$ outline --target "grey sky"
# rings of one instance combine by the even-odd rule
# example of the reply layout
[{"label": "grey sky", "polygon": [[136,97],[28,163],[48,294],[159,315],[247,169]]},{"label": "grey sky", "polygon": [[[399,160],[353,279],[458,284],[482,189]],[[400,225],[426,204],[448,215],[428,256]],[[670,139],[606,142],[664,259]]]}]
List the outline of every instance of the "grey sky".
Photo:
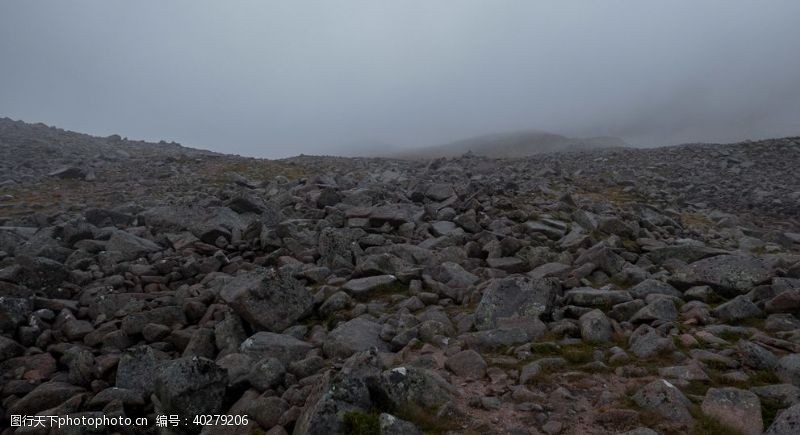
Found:
[{"label": "grey sky", "polygon": [[116,133],[133,138],[175,140],[183,144],[245,155],[275,157],[306,153],[334,153],[344,145],[376,141],[415,146],[445,142],[477,134],[532,128],[577,135],[618,135],[639,146],[692,141],[721,141],[800,134],[800,0],[531,1],[220,1],[0,0],[0,116],[46,123],[73,130],[102,135]]}]

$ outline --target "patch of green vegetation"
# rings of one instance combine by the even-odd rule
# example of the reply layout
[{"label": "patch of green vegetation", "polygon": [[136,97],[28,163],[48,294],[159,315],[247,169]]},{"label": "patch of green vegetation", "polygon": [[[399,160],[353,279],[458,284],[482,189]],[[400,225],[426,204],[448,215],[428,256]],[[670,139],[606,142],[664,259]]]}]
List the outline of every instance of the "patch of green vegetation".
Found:
[{"label": "patch of green vegetation", "polygon": [[717,337],[730,342],[734,343],[740,339],[747,336],[748,334],[737,331],[726,329],[717,334]]},{"label": "patch of green vegetation", "polygon": [[344,414],[344,419],[345,433],[351,435],[380,435],[379,415],[373,413],[355,412],[349,412]]},{"label": "patch of green vegetation", "polygon": [[742,435],[741,432],[734,428],[724,425],[715,419],[698,411],[693,412],[695,419],[695,424],[691,433],[694,435]]},{"label": "patch of green vegetation", "polygon": [[765,429],[771,426],[774,421],[776,416],[778,412],[785,408],[784,404],[780,400],[767,398],[760,398],[761,408],[762,412],[763,426]]},{"label": "patch of green vegetation", "polygon": [[370,292],[366,295],[366,299],[373,300],[387,296],[392,295],[398,294],[406,296],[410,296],[409,288],[408,285],[403,283],[399,281],[395,281],[395,282],[388,284],[382,286]]},{"label": "patch of green vegetation", "polygon": [[595,347],[589,344],[582,343],[580,344],[576,344],[563,346],[561,352],[561,356],[571,364],[584,364],[593,360],[593,355]]},{"label": "patch of green vegetation", "polygon": [[710,370],[724,371],[729,369],[728,365],[725,362],[711,359],[710,359],[703,361],[706,367]]},{"label": "patch of green vegetation", "polygon": [[408,406],[395,410],[394,415],[402,419],[413,423],[425,434],[430,434],[435,435],[447,433],[459,429],[455,421],[445,416],[438,415],[437,409],[426,409],[416,406]]},{"label": "patch of green vegetation", "polygon": [[700,230],[706,230],[712,226],[713,226],[713,222],[704,215],[699,213],[684,213],[680,215],[680,220],[681,224],[685,227],[693,227]]},{"label": "patch of green vegetation", "polygon": [[752,317],[752,318],[743,319],[732,323],[733,325],[754,328],[761,330],[765,329],[764,328],[765,322],[765,318]]},{"label": "patch of green vegetation", "polygon": [[686,394],[689,395],[704,396],[709,388],[711,387],[713,382],[696,380],[688,381],[688,385],[680,389]]},{"label": "patch of green vegetation", "polygon": [[569,363],[574,365],[587,363],[593,361],[593,352],[597,349],[602,349],[604,346],[581,342],[561,345],[551,341],[545,342],[537,342],[531,343],[531,350],[535,355],[540,357],[559,356],[563,357]]},{"label": "patch of green vegetation", "polygon": [[768,370],[758,370],[751,373],[750,376],[750,385],[757,386],[777,384],[781,382],[780,381],[774,371]]},{"label": "patch of green vegetation", "polygon": [[640,247],[638,243],[636,241],[628,239],[624,239],[622,243],[626,250],[630,252],[640,252]]},{"label": "patch of green vegetation", "polygon": [[554,342],[548,341],[546,342],[537,342],[531,343],[531,350],[534,354],[546,356],[553,356],[558,354],[560,350],[560,346]]}]

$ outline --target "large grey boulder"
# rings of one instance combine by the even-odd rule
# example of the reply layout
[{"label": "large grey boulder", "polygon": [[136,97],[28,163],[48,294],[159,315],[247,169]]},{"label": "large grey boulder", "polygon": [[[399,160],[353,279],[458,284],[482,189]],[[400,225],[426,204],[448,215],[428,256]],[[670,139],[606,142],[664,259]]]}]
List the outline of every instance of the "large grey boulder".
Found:
[{"label": "large grey boulder", "polygon": [[592,343],[603,343],[611,341],[612,337],[612,327],[610,319],[599,309],[595,309],[582,315],[579,319],[582,340]]},{"label": "large grey boulder", "polygon": [[727,254],[729,252],[722,250],[708,247],[698,243],[686,243],[682,244],[666,246],[653,249],[646,256],[656,264],[660,264],[670,259],[676,259],[686,263],[692,263],[702,259],[719,255]]},{"label": "large grey boulder", "polygon": [[346,358],[357,352],[367,350],[373,347],[380,351],[388,351],[388,344],[380,339],[381,325],[377,323],[364,318],[359,317],[351,320],[339,325],[332,331],[329,334],[323,345],[323,350],[328,357]]},{"label": "large grey boulder", "polygon": [[162,248],[154,242],[121,230],[118,230],[113,232],[110,238],[106,244],[106,250],[119,252],[125,259],[132,260],[150,253],[160,251]]},{"label": "large grey boulder", "polygon": [[590,263],[601,269],[610,275],[620,273],[625,265],[625,260],[608,246],[604,242],[600,242],[585,251],[575,260],[574,265],[579,266]]},{"label": "large grey boulder", "polygon": [[758,370],[772,370],[778,365],[778,358],[771,352],[758,344],[745,340],[739,340],[737,344],[736,349],[739,359],[743,365]]},{"label": "large grey boulder", "polygon": [[0,296],[0,331],[13,331],[19,326],[26,322],[33,309],[33,305],[30,299]]},{"label": "large grey boulder", "polygon": [[740,295],[718,306],[713,310],[713,314],[722,321],[727,322],[737,321],[749,318],[761,316],[762,312],[746,295]]},{"label": "large grey boulder", "polygon": [[285,271],[259,268],[255,270],[242,273],[225,282],[220,293],[221,298],[230,305],[239,316],[257,330],[265,330],[277,332],[285,329],[311,313],[313,306],[313,296],[305,286]]},{"label": "large grey boulder", "polygon": [[425,192],[425,196],[435,201],[442,201],[447,199],[456,194],[451,184],[441,183],[434,183],[429,186]]},{"label": "large grey boulder", "polygon": [[117,368],[115,387],[137,391],[145,394],[149,394],[153,392],[155,374],[160,362],[155,352],[150,346],[143,345],[129,349],[121,355]]},{"label": "large grey boulder", "polygon": [[65,382],[51,381],[39,385],[23,397],[12,404],[7,411],[8,415],[35,415],[40,412],[57,406],[74,396],[84,392],[83,388]]},{"label": "large grey boulder", "polygon": [[186,431],[197,431],[202,427],[194,423],[193,417],[197,415],[216,414],[220,413],[227,383],[227,375],[225,371],[211,360],[200,357],[184,357],[166,363],[160,367],[156,375],[154,393],[158,400],[160,413],[167,415],[177,415],[187,417],[186,426]]},{"label": "large grey boulder", "polygon": [[140,215],[145,221],[148,226],[159,232],[176,232],[187,230],[204,242],[212,244],[221,236],[230,241],[234,232],[243,232],[246,228],[249,221],[228,207],[208,207],[160,206],[145,210]]},{"label": "large grey boulder", "polygon": [[647,279],[628,289],[633,297],[642,299],[651,294],[661,294],[680,298],[684,295],[668,283],[653,279]]},{"label": "large grey boulder", "polygon": [[390,403],[398,409],[436,409],[452,400],[456,394],[456,389],[435,372],[422,368],[410,366],[403,366],[384,371],[381,376],[382,386]]},{"label": "large grey boulder", "polygon": [[650,358],[674,350],[675,346],[673,340],[669,338],[661,336],[657,330],[647,325],[641,325],[632,333],[629,339],[629,346],[631,351],[639,358]]},{"label": "large grey boulder", "polygon": [[258,360],[264,357],[272,357],[277,359],[285,366],[294,361],[300,360],[304,358],[306,354],[313,346],[309,343],[297,339],[289,335],[266,332],[258,332],[245,340],[241,345],[240,351]]},{"label": "large grey boulder", "polygon": [[455,299],[460,300],[466,289],[480,281],[479,277],[465,269],[460,264],[450,261],[446,261],[435,266],[428,268],[423,276],[426,285],[441,294]]},{"label": "large grey boulder", "polygon": [[527,322],[521,327],[510,325],[491,329],[472,332],[464,334],[460,336],[469,347],[477,349],[484,352],[496,351],[510,346],[517,345],[528,342],[541,336],[547,330],[547,326],[540,320],[533,318],[531,322]]},{"label": "large grey boulder", "polygon": [[[25,255],[19,255],[15,258],[17,263],[0,269],[0,281],[6,281],[17,285],[26,287],[35,292],[42,292],[49,297],[60,298],[64,298],[70,295],[64,292],[61,286],[63,282],[69,278],[69,271],[61,262],[45,257],[33,257]],[[23,296],[12,294],[4,294],[1,296]]]},{"label": "large grey boulder", "polygon": [[468,349],[456,353],[447,358],[445,362],[445,367],[458,376],[467,379],[481,379],[485,376],[487,364],[483,357],[474,350]]},{"label": "large grey boulder", "polygon": [[656,320],[671,322],[676,320],[678,316],[678,312],[673,301],[667,297],[658,297],[650,303],[643,307],[632,316],[630,320],[632,323],[643,322],[650,322]]},{"label": "large grey boulder", "polygon": [[392,275],[380,275],[354,279],[347,282],[343,285],[342,289],[352,296],[357,299],[366,299],[377,293],[391,288],[397,282],[397,278]]},{"label": "large grey boulder", "polygon": [[334,374],[327,372],[311,390],[306,401],[306,405],[296,422],[293,434],[298,435],[315,435],[342,434],[347,433],[343,415],[352,412],[365,413],[371,410],[375,401],[383,395],[380,376],[382,367],[376,353],[371,351],[365,351],[356,354],[347,359],[339,372]]},{"label": "large grey boulder", "polygon": [[779,359],[778,362],[775,373],[782,382],[795,385],[796,386],[800,386],[800,354],[794,353],[785,356]]},{"label": "large grey boulder", "polygon": [[734,297],[749,291],[752,287],[770,280],[772,276],[770,268],[762,258],[742,255],[719,255],[700,260],[690,264],[685,268],[678,271],[672,276],[672,280],[679,285],[687,286],[702,285],[708,285],[712,287],[719,293],[727,297]]},{"label": "large grey boulder", "polygon": [[549,316],[552,312],[559,289],[558,281],[554,279],[536,279],[523,276],[512,276],[507,278],[492,280],[485,290],[482,298],[475,311],[475,327],[479,330],[487,330],[496,328],[504,319],[527,318],[537,319],[541,316]]},{"label": "large grey boulder", "polygon": [[679,389],[667,381],[662,379],[658,379],[646,385],[636,392],[632,397],[633,401],[641,408],[648,411],[654,412],[671,423],[673,423],[685,429],[691,429],[695,423],[689,409],[691,402]]},{"label": "large grey boulder", "polygon": [[251,368],[247,377],[250,384],[261,392],[277,386],[283,382],[286,370],[284,365],[277,358],[266,357],[255,363]]},{"label": "large grey boulder", "polygon": [[702,412],[725,426],[732,428],[745,435],[761,435],[763,428],[760,400],[754,393],[736,388],[728,387],[726,388],[709,388],[701,405]]},{"label": "large grey boulder", "polygon": [[800,432],[800,404],[796,404],[778,413],[773,423],[764,433],[764,435],[795,435]]},{"label": "large grey boulder", "polygon": [[318,248],[320,254],[319,265],[335,270],[344,269],[351,270],[356,263],[356,258],[361,255],[363,252],[357,241],[366,234],[363,230],[351,228],[335,228],[329,227],[324,229],[319,233]]},{"label": "large grey boulder", "polygon": [[773,384],[771,385],[767,385],[755,387],[751,387],[749,390],[758,395],[761,400],[775,403],[784,408],[792,406],[800,403],[800,387],[789,384]]},{"label": "large grey boulder", "polygon": [[422,435],[422,432],[413,423],[396,417],[387,413],[381,413],[379,417],[379,427],[381,435]]}]

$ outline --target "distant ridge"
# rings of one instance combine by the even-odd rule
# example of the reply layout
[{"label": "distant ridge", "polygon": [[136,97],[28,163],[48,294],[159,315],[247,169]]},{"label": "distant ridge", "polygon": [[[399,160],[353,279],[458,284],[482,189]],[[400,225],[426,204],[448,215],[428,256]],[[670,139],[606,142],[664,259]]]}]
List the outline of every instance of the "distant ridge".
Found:
[{"label": "distant ridge", "polygon": [[620,138],[610,137],[573,138],[537,130],[527,130],[507,133],[484,135],[460,140],[446,144],[404,151],[393,156],[413,159],[420,158],[455,157],[470,152],[476,155],[497,158],[509,158],[522,157],[544,153],[567,151],[576,151],[602,148],[629,147],[630,145]]}]

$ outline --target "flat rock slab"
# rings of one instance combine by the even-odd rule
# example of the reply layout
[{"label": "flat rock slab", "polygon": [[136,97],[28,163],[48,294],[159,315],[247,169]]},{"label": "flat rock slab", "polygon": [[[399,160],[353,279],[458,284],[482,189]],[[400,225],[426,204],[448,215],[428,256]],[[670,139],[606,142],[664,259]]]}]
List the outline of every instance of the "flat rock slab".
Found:
[{"label": "flat rock slab", "polygon": [[373,347],[380,351],[388,351],[388,345],[380,339],[381,324],[362,318],[355,318],[336,327],[328,336],[323,346],[324,353],[330,357],[346,358],[357,352],[369,349]]},{"label": "flat rock slab", "polygon": [[380,275],[350,280],[345,283],[342,288],[344,290],[352,296],[358,299],[365,299],[378,292],[388,289],[397,282],[397,278],[392,275]]},{"label": "flat rock slab", "polygon": [[285,365],[295,361],[303,359],[308,351],[313,347],[311,344],[286,334],[280,334],[269,332],[258,332],[245,340],[240,347],[240,351],[257,359],[269,356],[275,358]]}]

